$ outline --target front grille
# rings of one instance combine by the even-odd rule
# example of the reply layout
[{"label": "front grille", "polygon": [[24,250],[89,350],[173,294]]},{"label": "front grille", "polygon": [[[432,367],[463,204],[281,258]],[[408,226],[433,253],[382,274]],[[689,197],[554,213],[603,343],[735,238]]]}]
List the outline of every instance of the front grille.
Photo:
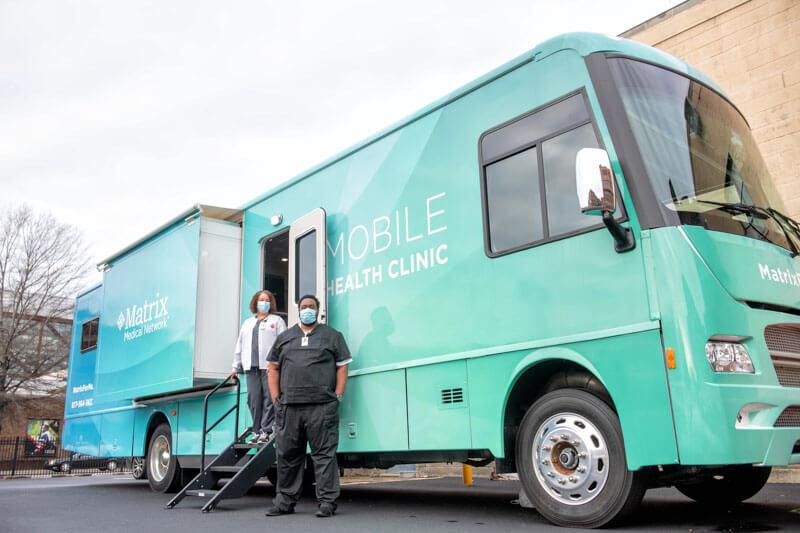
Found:
[{"label": "front grille", "polygon": [[765,339],[770,353],[774,355],[779,355],[783,354],[788,355],[800,356],[800,328],[796,325],[781,324],[777,325],[770,325],[765,328]]},{"label": "front grille", "polygon": [[800,387],[800,367],[794,366],[784,366],[776,364],[775,368],[779,384],[785,387]]},{"label": "front grille", "polygon": [[800,427],[800,406],[796,405],[788,407],[783,411],[775,422],[774,427]]},{"label": "front grille", "polygon": [[800,324],[774,324],[766,327],[764,333],[765,340],[775,369],[779,384],[786,387],[800,387]]}]

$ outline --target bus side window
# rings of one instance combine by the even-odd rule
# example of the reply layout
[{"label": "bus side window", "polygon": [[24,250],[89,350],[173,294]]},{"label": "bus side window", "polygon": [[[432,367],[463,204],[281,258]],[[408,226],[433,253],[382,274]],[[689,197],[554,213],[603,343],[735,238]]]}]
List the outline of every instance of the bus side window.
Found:
[{"label": "bus side window", "polygon": [[80,353],[83,353],[95,349],[97,346],[98,331],[99,323],[99,316],[83,323],[81,329]]},{"label": "bus side window", "polygon": [[596,218],[583,215],[578,204],[575,177],[575,156],[580,148],[595,148],[599,146],[583,90],[554,101],[483,133],[480,142],[481,178],[484,225],[485,249],[488,256],[494,257],[525,249],[602,226]]}]

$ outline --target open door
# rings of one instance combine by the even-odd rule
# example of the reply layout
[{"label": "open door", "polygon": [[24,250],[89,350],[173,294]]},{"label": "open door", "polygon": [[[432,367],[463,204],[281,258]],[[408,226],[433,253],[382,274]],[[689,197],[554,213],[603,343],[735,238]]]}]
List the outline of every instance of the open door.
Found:
[{"label": "open door", "polygon": [[291,224],[289,234],[289,292],[288,323],[290,327],[299,322],[298,311],[298,299],[305,294],[314,294],[320,300],[320,308],[318,314],[318,322],[323,323],[327,322],[326,251],[326,214],[324,209],[317,208],[296,220]]}]

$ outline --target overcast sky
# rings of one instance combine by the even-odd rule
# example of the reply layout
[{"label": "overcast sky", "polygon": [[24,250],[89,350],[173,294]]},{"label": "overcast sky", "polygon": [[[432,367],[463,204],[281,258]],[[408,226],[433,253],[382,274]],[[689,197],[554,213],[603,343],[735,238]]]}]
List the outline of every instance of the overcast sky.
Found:
[{"label": "overcast sky", "polygon": [[228,1],[0,0],[0,207],[26,202],[84,230],[95,263],[197,202],[234,208],[553,36],[567,31],[593,31],[615,35],[681,2],[675,0],[447,1]]}]

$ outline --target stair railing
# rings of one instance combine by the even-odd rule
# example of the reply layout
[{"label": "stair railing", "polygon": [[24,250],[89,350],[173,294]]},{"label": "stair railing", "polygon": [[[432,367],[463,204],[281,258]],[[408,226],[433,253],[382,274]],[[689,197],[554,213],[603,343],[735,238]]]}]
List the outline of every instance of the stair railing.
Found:
[{"label": "stair railing", "polygon": [[[200,472],[205,476],[206,441],[207,435],[210,432],[232,412],[235,411],[235,416],[234,439],[238,439],[239,417],[240,393],[240,380],[234,376],[228,376],[225,380],[221,382],[210,391],[204,398],[203,417],[203,428],[201,448],[201,467]],[[235,398],[235,404],[223,414],[207,429],[209,399],[219,390],[227,384],[230,380],[234,380],[236,388]]]}]

